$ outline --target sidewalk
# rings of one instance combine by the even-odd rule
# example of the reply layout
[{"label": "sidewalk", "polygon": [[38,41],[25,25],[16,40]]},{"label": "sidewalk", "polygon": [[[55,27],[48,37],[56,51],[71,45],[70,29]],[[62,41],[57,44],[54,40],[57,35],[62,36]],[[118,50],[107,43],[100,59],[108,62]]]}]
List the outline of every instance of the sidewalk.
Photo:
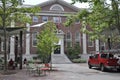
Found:
[{"label": "sidewalk", "polygon": [[[80,80],[79,74],[78,74],[80,70],[82,74],[83,71],[84,73],[84,66],[86,66],[86,64],[54,64],[52,65],[58,69],[58,71],[52,71],[45,76],[38,76],[40,77],[26,74],[26,70],[18,70],[16,74],[6,75],[0,75],[0,80]],[[79,69],[79,66],[83,67]]]}]

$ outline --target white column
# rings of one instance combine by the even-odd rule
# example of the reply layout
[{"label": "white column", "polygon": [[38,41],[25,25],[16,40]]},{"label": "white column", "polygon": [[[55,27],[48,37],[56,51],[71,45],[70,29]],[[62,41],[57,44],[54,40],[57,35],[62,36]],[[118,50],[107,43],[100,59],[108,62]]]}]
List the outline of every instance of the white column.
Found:
[{"label": "white column", "polygon": [[[86,35],[87,34],[83,33],[83,54],[87,54],[87,44]],[[82,23],[82,25],[84,29],[85,31],[86,29],[86,24],[84,20]]]},{"label": "white column", "polygon": [[62,34],[61,43],[61,54],[64,54],[64,36]]},{"label": "white column", "polygon": [[[26,35],[26,54],[24,55],[30,55],[30,34],[28,33]],[[26,23],[27,31],[28,32],[30,32],[30,24],[28,23]],[[25,14],[29,17],[31,16],[29,14]]]},{"label": "white column", "polygon": [[99,51],[99,40],[97,40],[95,41],[96,45],[96,51]]},{"label": "white column", "polygon": [[[26,55],[30,55],[30,34],[28,33],[26,35]],[[30,31],[30,24],[27,23],[26,25],[27,29],[27,32],[31,32]]]},{"label": "white column", "polygon": [[86,34],[84,32],[83,35],[83,54],[87,54],[87,43],[85,42],[87,42],[86,38]]},{"label": "white column", "polygon": [[10,39],[10,55],[14,55],[15,45],[15,40],[13,35]]},{"label": "white column", "polygon": [[[15,45],[15,40],[14,36],[11,36],[10,39],[10,55],[14,56],[12,55],[14,55]],[[11,27],[15,27],[15,22],[13,20],[11,23]]]}]

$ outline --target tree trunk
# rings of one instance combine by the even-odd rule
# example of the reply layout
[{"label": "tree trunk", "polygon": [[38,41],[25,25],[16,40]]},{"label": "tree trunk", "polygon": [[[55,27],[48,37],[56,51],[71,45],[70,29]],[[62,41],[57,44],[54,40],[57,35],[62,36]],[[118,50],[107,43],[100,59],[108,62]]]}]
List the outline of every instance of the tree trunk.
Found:
[{"label": "tree trunk", "polygon": [[6,49],[7,45],[6,47],[7,40],[6,29],[4,26],[4,72],[8,71],[7,70],[7,47]]},{"label": "tree trunk", "polygon": [[110,51],[111,47],[111,40],[112,39],[108,38],[108,48]]}]

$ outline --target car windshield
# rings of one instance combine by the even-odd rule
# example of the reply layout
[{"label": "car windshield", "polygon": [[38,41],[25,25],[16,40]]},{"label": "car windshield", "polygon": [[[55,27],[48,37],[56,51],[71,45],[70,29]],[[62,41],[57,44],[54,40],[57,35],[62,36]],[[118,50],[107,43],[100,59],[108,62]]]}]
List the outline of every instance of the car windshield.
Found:
[{"label": "car windshield", "polygon": [[101,54],[101,58],[112,58],[115,57],[111,54]]}]

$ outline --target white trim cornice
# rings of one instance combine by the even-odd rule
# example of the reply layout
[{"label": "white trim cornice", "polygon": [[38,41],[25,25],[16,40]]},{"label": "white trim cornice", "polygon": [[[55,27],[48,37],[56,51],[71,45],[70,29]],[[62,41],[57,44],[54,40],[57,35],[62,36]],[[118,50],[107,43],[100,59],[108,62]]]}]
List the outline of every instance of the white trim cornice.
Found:
[{"label": "white trim cornice", "polygon": [[[74,15],[78,13],[74,12],[61,12],[49,11],[41,11],[40,13],[36,13],[36,15],[40,15],[49,16],[64,16],[65,17],[69,15]],[[32,15],[32,14],[31,13],[31,15]]]},{"label": "white trim cornice", "polygon": [[61,14],[59,13],[64,14],[76,14],[78,12],[68,12],[56,11],[42,11],[39,13],[56,13]]}]

